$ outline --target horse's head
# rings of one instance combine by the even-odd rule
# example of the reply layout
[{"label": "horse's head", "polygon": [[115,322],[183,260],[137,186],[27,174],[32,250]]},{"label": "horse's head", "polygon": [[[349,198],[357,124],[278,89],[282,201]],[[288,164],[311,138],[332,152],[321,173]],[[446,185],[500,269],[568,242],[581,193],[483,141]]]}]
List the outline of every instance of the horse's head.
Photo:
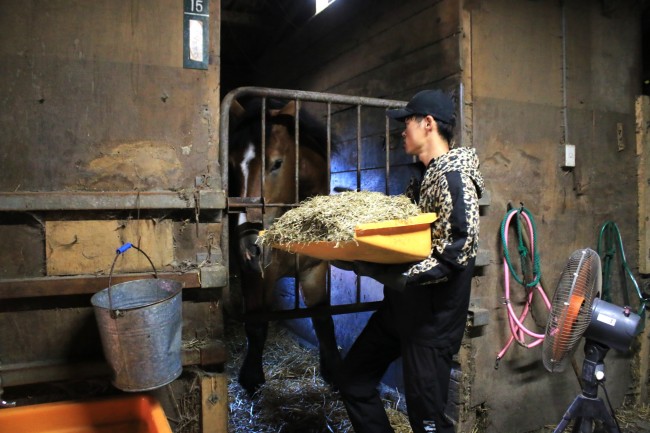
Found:
[{"label": "horse's head", "polygon": [[[295,127],[296,105],[292,100],[282,108],[270,110],[266,118],[266,141],[264,157],[262,159],[261,129],[259,112],[248,121],[242,122],[233,135],[231,143],[230,154],[231,195],[245,198],[262,197],[266,206],[263,212],[261,206],[248,207],[245,213],[241,213],[238,221],[239,253],[244,270],[261,272],[262,252],[256,242],[260,230],[271,225],[287,208],[273,205],[280,204],[291,204],[296,202],[296,164]],[[305,130],[300,129],[299,172],[299,200],[315,194],[326,193],[327,176],[323,154],[317,151],[319,140]],[[262,175],[264,183],[262,192]],[[324,144],[320,143],[322,149]]]}]

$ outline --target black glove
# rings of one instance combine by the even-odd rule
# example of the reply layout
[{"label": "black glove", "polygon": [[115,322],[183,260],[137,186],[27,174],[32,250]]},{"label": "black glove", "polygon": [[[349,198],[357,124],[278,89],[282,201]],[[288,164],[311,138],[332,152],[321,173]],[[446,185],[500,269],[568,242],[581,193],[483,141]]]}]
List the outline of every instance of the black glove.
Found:
[{"label": "black glove", "polygon": [[353,261],[353,269],[358,275],[370,277],[390,288],[399,291],[403,291],[406,285],[408,277],[406,273],[412,264],[383,264],[361,261]]}]

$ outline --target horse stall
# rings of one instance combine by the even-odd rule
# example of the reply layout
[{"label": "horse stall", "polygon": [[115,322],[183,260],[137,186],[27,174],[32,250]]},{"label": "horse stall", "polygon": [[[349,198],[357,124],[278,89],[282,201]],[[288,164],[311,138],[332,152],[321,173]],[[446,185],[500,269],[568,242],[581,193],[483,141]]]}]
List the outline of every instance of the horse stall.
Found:
[{"label": "horse stall", "polygon": [[[549,314],[542,292],[551,299],[570,254],[581,247],[598,250],[610,271],[603,273],[613,304],[629,306],[644,322],[646,259],[645,104],[641,65],[646,58],[645,2],[454,1],[403,2],[335,1],[315,16],[310,5],[267,4],[255,1],[222,3],[222,87],[223,91],[222,134],[236,112],[230,104],[241,95],[244,112],[256,98],[257,123],[273,128],[272,111],[292,101],[324,126],[329,141],[323,168],[328,174],[327,189],[331,194],[358,189],[399,194],[419,168],[400,151],[400,125],[387,122],[381,108],[366,106],[358,97],[387,101],[387,106],[405,102],[420,89],[441,88],[457,101],[456,145],[476,147],[489,191],[481,202],[481,241],[465,335],[450,389],[448,415],[455,419],[457,431],[532,432],[553,430],[583,388],[584,339],[578,340],[571,367],[562,373],[548,373],[542,360],[542,342]],[[336,343],[344,354],[358,335],[382,294],[381,287],[372,281],[330,267],[327,276],[327,309],[303,303],[295,275],[276,276],[275,297],[267,302],[274,312],[247,311],[253,317],[282,321],[298,340],[322,349],[322,338],[305,316],[332,313]],[[622,431],[649,431],[647,399],[648,371],[648,331],[636,334],[629,350],[610,350],[605,360],[607,400],[617,410]],[[230,229],[245,219],[246,209],[265,209],[269,201],[229,190]],[[522,225],[525,211],[532,219],[531,234],[518,235],[515,224],[501,228],[513,209]],[[625,254],[606,246],[606,222],[615,222]],[[387,387],[401,389],[399,360],[383,378]],[[231,229],[231,256],[264,253],[236,244]],[[520,250],[530,255],[521,259],[530,269],[519,268]],[[292,207],[297,201],[292,196],[282,204]],[[264,110],[274,97],[282,103]],[[257,383],[264,379],[264,372],[257,368]],[[301,131],[298,119],[294,119],[294,132]],[[521,317],[523,327],[512,320]],[[611,266],[621,267],[620,276]],[[232,374],[241,374],[238,364]]]},{"label": "horse stall", "polygon": [[[384,296],[379,283],[307,258],[258,248],[258,232],[308,195],[363,190],[399,195],[422,168],[402,151],[400,125],[385,118],[385,109],[401,106],[420,89],[441,88],[457,102],[455,145],[475,147],[488,188],[481,201],[480,245],[464,339],[452,375],[447,412],[459,432],[551,432],[585,385],[581,365],[591,366],[585,338],[579,338],[572,369],[552,374],[544,368],[542,339],[549,314],[541,292],[552,298],[569,255],[578,248],[597,249],[603,261],[603,297],[645,320],[650,255],[648,251],[648,59],[650,10],[646,1],[406,0],[340,0],[332,1],[202,0],[131,2],[57,0],[48,2],[0,2],[2,81],[0,85],[0,238],[7,247],[0,251],[0,431],[54,431],[54,420],[120,419],[138,403],[151,431],[197,432],[352,431],[338,394],[326,381]],[[165,377],[135,390],[120,382],[99,315],[119,323],[130,309],[112,306],[111,290],[152,285],[170,284],[181,309],[128,336],[136,342],[118,357],[119,362],[144,351],[146,340],[161,341],[181,367],[155,363],[153,356],[131,370],[139,377],[151,372]],[[650,431],[648,399],[650,343],[646,329],[634,337],[629,351],[611,349],[604,360],[606,378],[598,395],[615,409],[622,432]],[[400,361],[395,362],[382,380],[387,409],[396,431],[410,432],[401,396]],[[274,173],[293,166],[292,175],[279,181],[256,171],[261,166]],[[99,308],[91,299],[106,292],[109,307]],[[153,427],[156,416],[168,427]]]}]

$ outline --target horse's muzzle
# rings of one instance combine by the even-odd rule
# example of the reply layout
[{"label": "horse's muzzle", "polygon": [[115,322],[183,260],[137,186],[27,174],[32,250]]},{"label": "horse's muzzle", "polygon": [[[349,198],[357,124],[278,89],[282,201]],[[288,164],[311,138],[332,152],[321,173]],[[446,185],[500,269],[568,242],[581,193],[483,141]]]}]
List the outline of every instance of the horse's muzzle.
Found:
[{"label": "horse's muzzle", "polygon": [[239,247],[239,251],[241,266],[244,271],[262,272],[261,263],[262,250],[257,243],[259,233],[262,229],[262,224],[246,222],[238,226]]}]

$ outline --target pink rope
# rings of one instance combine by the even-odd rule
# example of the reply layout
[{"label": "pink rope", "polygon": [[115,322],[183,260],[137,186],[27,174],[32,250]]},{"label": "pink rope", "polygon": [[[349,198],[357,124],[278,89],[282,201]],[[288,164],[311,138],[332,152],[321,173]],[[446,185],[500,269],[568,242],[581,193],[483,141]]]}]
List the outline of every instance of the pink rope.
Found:
[{"label": "pink rope", "polygon": [[[506,344],[498,354],[496,360],[495,368],[498,368],[498,364],[510,347],[514,341],[527,348],[532,348],[542,343],[545,335],[537,333],[531,331],[523,324],[529,312],[535,290],[540,294],[547,309],[551,311],[551,303],[539,282],[532,290],[528,291],[525,305],[519,317],[514,310],[510,298],[510,271],[505,256],[503,261],[504,271],[505,303],[507,308],[508,321],[511,335]],[[535,252],[534,245],[535,240],[532,224],[527,214],[523,212],[511,212],[507,217],[504,231],[505,243],[507,246],[509,226],[512,218],[518,214],[522,216],[527,227],[530,241],[530,250]],[[526,336],[531,337],[533,341],[526,341]]]}]

